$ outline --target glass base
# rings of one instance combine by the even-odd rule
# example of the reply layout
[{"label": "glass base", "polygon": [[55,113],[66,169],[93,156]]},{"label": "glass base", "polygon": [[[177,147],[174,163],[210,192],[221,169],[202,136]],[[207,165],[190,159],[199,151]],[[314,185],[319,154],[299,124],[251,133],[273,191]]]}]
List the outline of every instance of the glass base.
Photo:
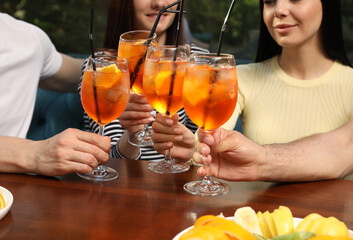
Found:
[{"label": "glass base", "polygon": [[169,161],[163,160],[163,161],[151,163],[147,166],[147,169],[153,172],[161,174],[174,173],[180,173],[188,171],[190,169],[190,165],[189,165],[186,163],[173,161]]},{"label": "glass base", "polygon": [[204,180],[194,181],[187,183],[183,187],[185,191],[193,195],[208,196],[213,196],[222,195],[228,193],[231,189],[229,185],[228,184],[215,181],[208,179],[209,180]]},{"label": "glass base", "polygon": [[113,169],[109,167],[104,166],[100,166],[100,167],[95,169],[90,173],[77,173],[77,175],[85,179],[93,181],[110,181],[118,178],[119,174]]},{"label": "glass base", "polygon": [[152,129],[146,129],[148,130],[144,130],[137,132],[136,132],[130,135],[129,140],[128,138],[129,143],[135,146],[141,147],[145,147],[149,146],[152,147],[153,145],[152,136],[154,133]]}]

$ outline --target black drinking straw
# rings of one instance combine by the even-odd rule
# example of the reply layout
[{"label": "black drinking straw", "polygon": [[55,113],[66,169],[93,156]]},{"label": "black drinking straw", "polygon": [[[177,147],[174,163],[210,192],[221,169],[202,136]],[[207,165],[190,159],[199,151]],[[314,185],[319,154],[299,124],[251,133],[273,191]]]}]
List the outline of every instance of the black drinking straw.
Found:
[{"label": "black drinking straw", "polygon": [[89,36],[91,52],[93,68],[94,71],[96,71],[96,68],[94,59],[95,57],[93,43],[93,24],[94,14],[94,10],[95,9],[91,8],[91,12],[90,27],[90,31]]},{"label": "black drinking straw", "polygon": [[[182,22],[181,23],[182,19],[184,4],[184,0],[181,0],[180,9],[180,11],[178,15],[178,20],[177,31],[176,38],[175,47],[177,48],[179,44],[180,35],[180,31]],[[175,56],[176,58],[176,53]],[[175,59],[174,60],[175,62]]]},{"label": "black drinking straw", "polygon": [[222,26],[219,40],[217,52],[217,56],[221,55],[220,54],[222,43],[223,37],[229,17],[233,9],[234,5],[236,1],[237,0],[233,0],[231,4],[227,14],[224,20],[223,26]]},{"label": "black drinking straw", "polygon": [[[229,17],[233,9],[236,0],[233,0],[231,4],[227,14],[224,20],[224,22],[222,26],[219,40],[217,52],[217,56],[220,56],[221,49],[223,37]],[[217,76],[218,71],[214,71],[212,75],[210,80],[211,84],[215,84]],[[208,112],[209,111],[205,110],[205,114],[203,120],[203,124],[202,128],[204,129],[205,127],[206,120],[208,116]],[[213,87],[209,89],[209,95],[212,95],[213,89]],[[208,105],[209,105],[210,99],[208,99],[208,103],[206,107],[206,110]],[[217,62],[216,65],[217,67]]]},{"label": "black drinking straw", "polygon": [[177,58],[179,41],[180,37],[180,32],[182,21],[183,10],[184,4],[184,0],[181,0],[180,9],[178,16],[178,21],[176,38],[175,45],[176,50],[175,50],[173,58],[173,73],[171,77],[171,82],[169,90],[169,95],[167,109],[166,114],[169,115],[170,113],[169,109],[170,109],[172,103],[172,99],[171,97],[173,94],[174,88],[174,84],[176,73],[177,64],[175,63]]},{"label": "black drinking straw", "polygon": [[[179,13],[179,11],[169,10],[167,9],[175,5],[180,3],[183,0],[179,0],[161,9],[158,14],[147,40],[145,44],[145,45],[149,46],[152,40],[152,38],[154,34],[160,19],[161,15],[165,12],[175,13]],[[143,62],[146,57],[147,51],[145,51],[143,55],[138,61],[130,77],[130,88],[133,86],[134,82],[136,79],[137,74],[139,71]]]},{"label": "black drinking straw", "polygon": [[[149,38],[151,38],[155,32],[157,26],[159,22],[161,15],[165,12],[175,13],[179,13],[179,11],[177,10],[167,10],[177,4],[178,4],[183,0],[177,0],[177,1],[161,9],[158,14],[153,26],[150,33]],[[148,46],[149,44],[151,40],[148,42]]]},{"label": "black drinking straw", "polygon": [[96,67],[95,58],[93,42],[93,24],[94,14],[94,10],[95,9],[91,8],[91,14],[90,29],[89,38],[90,42],[91,54],[93,71],[93,88],[95,105],[96,109],[98,125],[101,121],[100,116],[98,102],[98,98],[96,86],[96,75],[95,77]]}]

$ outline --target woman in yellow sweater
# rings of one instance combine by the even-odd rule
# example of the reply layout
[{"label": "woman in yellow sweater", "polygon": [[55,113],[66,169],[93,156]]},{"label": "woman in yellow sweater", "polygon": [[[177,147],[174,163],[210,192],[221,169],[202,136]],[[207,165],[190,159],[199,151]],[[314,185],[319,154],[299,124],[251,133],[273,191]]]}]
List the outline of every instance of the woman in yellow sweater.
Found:
[{"label": "woman in yellow sweater", "polygon": [[[212,146],[212,151],[219,156],[214,160],[210,170],[215,176],[232,180],[261,180],[265,179],[260,169],[266,169],[267,173],[272,177],[265,180],[312,180],[338,177],[348,173],[347,167],[353,171],[353,166],[348,166],[343,170],[328,169],[319,162],[332,161],[325,158],[306,160],[288,157],[281,160],[274,157],[269,161],[260,163],[252,154],[237,153],[240,146],[260,146],[256,144],[271,144],[286,143],[315,134],[329,132],[338,128],[348,121],[353,118],[353,71],[347,58],[343,45],[342,28],[340,10],[340,1],[321,0],[303,1],[281,0],[260,1],[262,17],[256,63],[238,66],[239,96],[237,108],[229,122],[223,126],[227,129],[232,129],[235,125],[237,118],[241,114],[242,118],[244,134],[249,140],[234,131],[230,132],[219,130],[213,133],[217,138],[210,139],[201,133],[201,141]],[[167,119],[162,116],[158,116],[154,125],[155,135],[155,148],[159,151],[163,151],[172,145],[172,138],[179,141],[174,143],[175,157],[187,159],[194,153],[195,142],[190,134],[178,125],[174,119]],[[288,161],[294,161],[296,167],[301,161],[300,169],[308,167],[308,171],[296,171],[292,174]],[[204,144],[199,149],[204,155],[203,160],[210,161],[209,146]],[[244,171],[242,175],[231,174],[230,169],[244,167],[239,172]],[[224,148],[223,138],[230,138],[234,144],[229,144],[228,148]],[[196,161],[200,161],[201,154],[197,152],[193,155]],[[245,159],[252,158],[248,165],[242,165]],[[200,174],[204,175],[204,169],[200,169]],[[303,151],[299,147],[293,151]],[[332,166],[341,163],[333,162]],[[345,142],[341,139],[337,139],[341,143]],[[220,168],[220,163],[226,167]],[[276,166],[269,162],[276,162]],[[314,174],[320,170],[321,174]],[[222,157],[226,153],[227,157]]]}]

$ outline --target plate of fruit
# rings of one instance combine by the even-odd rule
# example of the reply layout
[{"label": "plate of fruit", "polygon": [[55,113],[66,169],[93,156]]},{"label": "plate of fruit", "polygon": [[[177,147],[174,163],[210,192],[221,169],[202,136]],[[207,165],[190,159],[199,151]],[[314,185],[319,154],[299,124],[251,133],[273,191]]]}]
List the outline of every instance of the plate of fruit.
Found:
[{"label": "plate of fruit", "polygon": [[251,240],[316,240],[353,240],[353,232],[347,228],[346,224],[334,217],[325,217],[316,213],[312,213],[303,218],[299,218],[293,217],[289,208],[284,206],[280,206],[272,212],[267,211],[263,212],[260,211],[256,213],[251,207],[248,206],[237,209],[232,217],[224,217],[222,213],[218,216],[210,215],[205,215],[198,218],[194,225],[184,230],[174,237],[173,240]]},{"label": "plate of fruit", "polygon": [[13,202],[13,196],[10,191],[5,188],[0,186],[0,220],[7,214],[11,207]]}]

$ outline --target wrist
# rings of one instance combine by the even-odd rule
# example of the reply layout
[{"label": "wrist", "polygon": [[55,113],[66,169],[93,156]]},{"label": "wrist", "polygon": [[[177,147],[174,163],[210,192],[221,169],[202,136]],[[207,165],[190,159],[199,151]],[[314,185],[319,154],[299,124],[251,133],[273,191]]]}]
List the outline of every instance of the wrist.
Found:
[{"label": "wrist", "polygon": [[129,131],[125,131],[121,138],[118,141],[116,145],[116,149],[119,157],[129,159],[135,159],[135,160],[139,158],[141,154],[140,153],[140,147],[133,145],[128,141],[129,138],[131,133]]},{"label": "wrist", "polygon": [[262,146],[259,145],[258,151],[256,151],[255,157],[255,161],[257,164],[257,174],[256,181],[271,181],[272,177],[273,169],[271,158],[273,160],[271,156],[271,150],[269,146],[268,145]]},{"label": "wrist", "polygon": [[[44,141],[27,141],[23,147],[21,152],[23,152],[19,158],[19,161],[16,161],[17,167],[26,173],[36,173],[40,174],[40,164],[42,157],[43,159],[42,147],[43,147],[41,143]],[[27,152],[26,149],[30,149]],[[46,144],[48,143],[43,143]]]},{"label": "wrist", "polygon": [[291,181],[294,175],[300,176],[300,174],[295,168],[291,168],[291,165],[290,165],[292,157],[290,155],[286,150],[286,146],[279,144],[275,144],[269,145],[262,146],[263,150],[262,153],[263,155],[260,160],[261,164],[261,181],[274,181],[278,182],[285,181]]},{"label": "wrist", "polygon": [[124,155],[119,149],[119,141],[112,150],[111,155],[111,157],[119,158],[124,159],[138,160],[141,156],[141,152],[139,150],[137,153],[136,157],[134,156],[129,156],[131,155],[128,156]]}]

